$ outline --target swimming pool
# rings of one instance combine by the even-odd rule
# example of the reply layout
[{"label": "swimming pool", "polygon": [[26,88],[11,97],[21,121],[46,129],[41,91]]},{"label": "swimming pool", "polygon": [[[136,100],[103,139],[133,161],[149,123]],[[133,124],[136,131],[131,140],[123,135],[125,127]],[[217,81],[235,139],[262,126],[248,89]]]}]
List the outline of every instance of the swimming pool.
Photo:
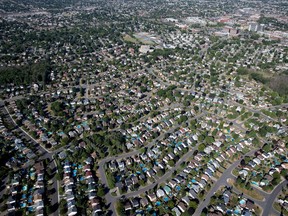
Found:
[{"label": "swimming pool", "polygon": [[20,203],[20,207],[23,208],[24,208],[28,205],[25,203]]},{"label": "swimming pool", "polygon": [[176,189],[178,191],[182,190],[181,189],[181,187],[180,186],[176,186],[175,190]]},{"label": "swimming pool", "polygon": [[33,212],[34,210],[34,208],[32,206],[28,206],[27,208],[29,212]]},{"label": "swimming pool", "polygon": [[150,204],[147,208],[147,212],[148,211],[152,210],[152,206]]},{"label": "swimming pool", "polygon": [[235,209],[234,212],[235,214],[239,215],[241,212],[241,210],[239,209]]},{"label": "swimming pool", "polygon": [[241,200],[238,202],[242,205],[245,205],[246,203],[246,201],[242,199],[243,200]]}]

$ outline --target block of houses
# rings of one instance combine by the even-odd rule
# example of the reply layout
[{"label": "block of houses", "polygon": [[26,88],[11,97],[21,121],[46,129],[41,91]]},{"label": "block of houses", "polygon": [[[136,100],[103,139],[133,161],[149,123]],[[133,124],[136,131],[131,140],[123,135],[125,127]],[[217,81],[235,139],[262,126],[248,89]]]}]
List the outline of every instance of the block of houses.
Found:
[{"label": "block of houses", "polygon": [[160,198],[164,196],[165,196],[165,194],[163,190],[162,189],[158,189],[156,193],[158,198]]},{"label": "block of houses", "polygon": [[156,202],[157,200],[157,198],[155,194],[153,193],[148,194],[147,196],[151,203],[152,202]]},{"label": "block of houses", "polygon": [[180,201],[177,206],[177,207],[183,214],[187,209],[187,208],[184,202],[182,201]]},{"label": "block of houses", "polygon": [[180,210],[176,207],[175,206],[172,210],[175,214],[176,216],[180,216],[182,214]]},{"label": "block of houses", "polygon": [[146,207],[149,203],[147,199],[148,198],[143,197],[142,199],[141,197],[140,203],[142,207]]},{"label": "block of houses", "polygon": [[140,205],[139,200],[140,199],[136,197],[131,200],[131,205],[132,203],[133,208],[138,208]]}]

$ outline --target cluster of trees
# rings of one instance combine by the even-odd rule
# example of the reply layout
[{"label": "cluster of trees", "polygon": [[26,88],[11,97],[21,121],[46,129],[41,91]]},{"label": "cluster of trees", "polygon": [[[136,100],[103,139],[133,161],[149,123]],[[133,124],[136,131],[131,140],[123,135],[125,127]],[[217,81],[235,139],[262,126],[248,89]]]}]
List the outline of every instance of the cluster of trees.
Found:
[{"label": "cluster of trees", "polygon": [[239,67],[236,72],[240,75],[244,75],[248,74],[248,69],[244,67]]},{"label": "cluster of trees", "polygon": [[52,103],[51,104],[51,110],[52,110],[54,115],[59,116],[64,116],[64,112],[63,111],[65,107],[65,104],[61,101],[56,101]]},{"label": "cluster of trees", "polygon": [[105,149],[108,149],[110,155],[116,155],[121,153],[125,151],[126,149],[125,143],[126,141],[125,137],[121,132],[117,131],[114,131],[110,132],[101,132],[93,135],[90,139],[94,144],[95,146],[97,143],[102,144]]},{"label": "cluster of trees", "polygon": [[4,68],[0,69],[0,85],[5,85],[9,83],[12,83],[18,85],[28,85],[34,82],[39,83],[44,85],[48,83],[49,81],[49,72],[51,71],[51,67],[47,61],[43,61],[41,62],[32,64],[20,67],[12,67]]},{"label": "cluster of trees", "polygon": [[265,137],[267,133],[274,133],[278,130],[276,128],[265,125],[259,128],[259,132],[257,133],[259,133],[261,137]]},{"label": "cluster of trees", "polygon": [[279,95],[283,96],[287,96],[288,94],[288,84],[287,86],[288,80],[288,75],[280,75],[282,76],[278,76],[272,79],[271,80],[269,84],[270,88],[278,93],[279,93]]},{"label": "cluster of trees", "polygon": [[282,22],[277,19],[273,17],[269,17],[261,16],[259,20],[258,21],[259,23],[266,24],[266,26],[272,26],[276,28],[278,30],[288,30],[288,24],[284,22]]},{"label": "cluster of trees", "polygon": [[[248,69],[244,67],[241,67],[237,69],[237,74],[240,75],[249,75],[251,79],[255,79],[254,80],[263,84],[265,84],[270,87],[273,91],[277,92],[284,100],[285,101],[288,101],[288,84],[287,86],[288,80],[288,75],[284,74],[271,78],[265,78],[261,73],[257,72],[252,72]],[[279,104],[283,102],[283,101],[279,101],[279,96],[278,98],[276,94],[274,98],[273,96],[273,100],[276,100],[274,104]],[[236,80],[237,82],[240,78],[241,77],[237,76],[238,79]],[[261,66],[265,67],[267,66],[263,65]],[[271,66],[270,64],[269,68]]]},{"label": "cluster of trees", "polygon": [[165,89],[160,89],[157,93],[157,95],[161,97],[168,98],[172,101],[174,101],[174,97],[173,94],[174,96],[173,92],[175,92],[172,90],[176,89],[176,86],[175,85],[171,85]]},{"label": "cluster of trees", "polygon": [[1,157],[0,164],[1,167],[0,172],[0,179],[2,179],[7,175],[9,168],[5,166],[6,162],[10,159],[13,154],[12,148],[9,146],[13,146],[11,145],[7,145],[8,143],[8,141],[4,139],[5,138],[1,136],[0,139],[0,147],[1,145],[0,152]]},{"label": "cluster of trees", "polygon": [[250,74],[250,77],[255,80],[255,81],[260,82],[264,84],[267,83],[268,80],[261,74],[259,73],[254,72]]}]

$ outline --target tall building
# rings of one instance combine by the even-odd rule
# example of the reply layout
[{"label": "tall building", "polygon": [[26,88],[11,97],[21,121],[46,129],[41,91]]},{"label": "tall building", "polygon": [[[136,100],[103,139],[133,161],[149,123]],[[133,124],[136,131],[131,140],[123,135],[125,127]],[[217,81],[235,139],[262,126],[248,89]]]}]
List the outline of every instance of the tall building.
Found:
[{"label": "tall building", "polygon": [[264,30],[264,24],[252,23],[250,23],[249,26],[248,30],[250,31],[257,32],[263,32]]}]

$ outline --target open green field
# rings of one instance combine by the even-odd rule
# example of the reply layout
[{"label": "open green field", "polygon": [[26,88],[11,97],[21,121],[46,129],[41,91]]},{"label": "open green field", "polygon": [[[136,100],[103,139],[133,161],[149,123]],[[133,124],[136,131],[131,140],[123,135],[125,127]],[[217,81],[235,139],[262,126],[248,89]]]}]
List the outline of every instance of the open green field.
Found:
[{"label": "open green field", "polygon": [[135,43],[139,43],[139,41],[135,38],[127,34],[126,33],[123,37],[124,40],[128,42]]}]

